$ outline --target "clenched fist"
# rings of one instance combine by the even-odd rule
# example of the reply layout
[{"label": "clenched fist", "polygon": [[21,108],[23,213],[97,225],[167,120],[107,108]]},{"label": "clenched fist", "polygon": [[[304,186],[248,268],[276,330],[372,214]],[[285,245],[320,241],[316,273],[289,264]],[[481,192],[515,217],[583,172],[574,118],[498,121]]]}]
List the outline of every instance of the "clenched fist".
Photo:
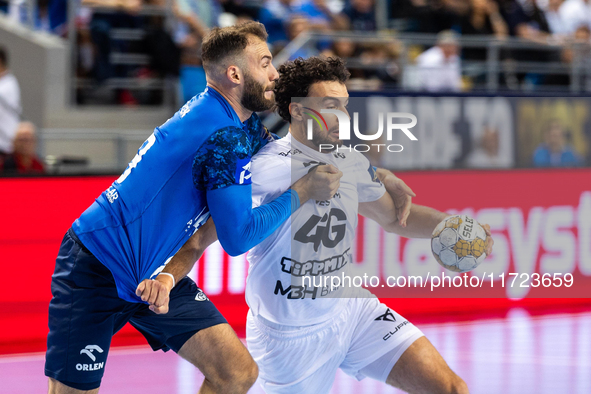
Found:
[{"label": "clenched fist", "polygon": [[173,286],[173,280],[167,275],[158,275],[154,280],[148,279],[143,280],[136,289],[136,295],[149,304],[149,309],[157,314],[165,314],[168,312],[169,296]]}]

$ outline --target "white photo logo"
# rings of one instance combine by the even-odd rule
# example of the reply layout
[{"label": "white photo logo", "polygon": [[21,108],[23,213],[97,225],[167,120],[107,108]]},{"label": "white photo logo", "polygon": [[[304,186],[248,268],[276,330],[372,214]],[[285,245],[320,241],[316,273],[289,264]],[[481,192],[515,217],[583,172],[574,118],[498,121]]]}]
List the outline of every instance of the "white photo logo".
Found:
[{"label": "white photo logo", "polygon": [[[378,130],[373,134],[362,134],[359,130],[359,116],[358,112],[353,112],[353,130],[356,137],[363,141],[374,141],[380,139],[384,132],[384,118],[386,118],[386,137],[388,141],[392,140],[393,130],[400,130],[412,141],[417,141],[417,139],[409,129],[413,127],[417,124],[417,120],[416,116],[410,113],[394,112],[383,113],[379,113],[378,124]],[[318,112],[308,107],[304,107],[305,110],[304,114],[309,116],[313,119],[308,119],[307,124],[307,136],[308,140],[313,140],[313,120],[315,120],[319,127],[328,130],[327,124],[324,118],[321,114],[332,114],[336,116],[339,124],[339,140],[344,141],[351,140],[351,119],[345,112],[334,109],[322,109]],[[319,151],[337,151],[342,150],[364,152],[368,152],[372,146],[377,147],[378,153],[382,146],[390,152],[402,152],[403,146],[399,144],[370,144],[359,144],[351,146],[335,146],[331,144],[319,144]],[[394,119],[409,119],[410,123],[394,123]]]}]

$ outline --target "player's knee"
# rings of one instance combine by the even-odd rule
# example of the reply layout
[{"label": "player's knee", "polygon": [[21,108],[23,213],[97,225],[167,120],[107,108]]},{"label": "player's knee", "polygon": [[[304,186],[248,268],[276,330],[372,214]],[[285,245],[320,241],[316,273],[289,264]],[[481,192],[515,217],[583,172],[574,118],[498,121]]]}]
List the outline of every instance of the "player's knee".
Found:
[{"label": "player's knee", "polygon": [[247,387],[248,385],[247,390],[254,385],[258,377],[259,371],[258,366],[255,361],[251,358],[250,361],[247,366],[243,380],[244,380],[244,383]]},{"label": "player's knee", "polygon": [[209,378],[212,385],[216,388],[216,392],[238,394],[246,394],[256,381],[258,376],[258,366],[250,356],[245,362],[241,363],[239,367],[236,367],[222,376]]},{"label": "player's knee", "polygon": [[234,375],[234,386],[239,390],[235,392],[245,393],[253,386],[256,381],[258,377],[258,367],[255,361],[250,357],[247,362],[241,366],[240,370]]},{"label": "player's knee", "polygon": [[48,393],[51,394],[94,394],[98,393],[98,389],[88,390],[79,390],[72,387],[63,383],[52,378],[48,378]]}]

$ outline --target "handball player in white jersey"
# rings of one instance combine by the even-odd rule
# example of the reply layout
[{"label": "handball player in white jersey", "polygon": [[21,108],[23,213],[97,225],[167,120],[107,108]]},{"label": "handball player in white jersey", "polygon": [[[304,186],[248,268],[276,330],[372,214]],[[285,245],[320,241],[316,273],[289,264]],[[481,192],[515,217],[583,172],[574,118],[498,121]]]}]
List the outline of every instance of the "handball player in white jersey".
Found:
[{"label": "handball player in white jersey", "polygon": [[[393,173],[381,170],[376,171],[362,154],[345,150],[319,153],[319,144],[340,145],[337,116],[323,113],[326,124],[320,127],[314,122],[313,140],[307,140],[307,122],[310,110],[337,109],[344,112],[348,94],[345,84],[349,74],[340,59],[311,58],[287,63],[280,67],[275,92],[278,112],[290,125],[290,133],[285,137],[267,145],[254,156],[251,166],[253,206],[263,205],[285,192],[291,184],[317,166],[323,164],[333,165],[343,173],[338,191],[330,201],[308,200],[277,230],[248,253],[250,265],[245,297],[250,308],[247,324],[247,346],[259,367],[259,376],[266,393],[301,393],[320,394],[329,392],[338,368],[359,380],[368,377],[413,393],[468,393],[468,388],[462,379],[453,372],[420,330],[365,289],[338,288],[310,286],[311,277],[317,281],[324,276],[350,275],[351,253],[358,213],[377,222],[387,231],[414,238],[430,238],[433,230],[446,214],[427,207],[412,204],[408,217],[401,218],[394,202],[397,192],[392,186]],[[306,97],[306,103],[292,102],[292,97]],[[492,249],[492,239],[488,239],[488,254]]]}]

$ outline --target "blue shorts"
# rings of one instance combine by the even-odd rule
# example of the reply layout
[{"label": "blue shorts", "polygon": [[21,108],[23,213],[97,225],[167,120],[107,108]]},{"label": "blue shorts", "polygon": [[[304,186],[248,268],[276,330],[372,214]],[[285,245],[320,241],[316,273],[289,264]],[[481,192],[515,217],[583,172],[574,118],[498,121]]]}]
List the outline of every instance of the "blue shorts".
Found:
[{"label": "blue shorts", "polygon": [[64,237],[57,257],[55,271],[52,277],[51,289],[53,297],[49,306],[49,330],[46,356],[45,375],[79,390],[91,390],[99,387],[103,374],[112,336],[128,322],[143,334],[153,350],[172,350],[178,352],[185,342],[199,330],[227,322],[222,315],[190,278],[181,279],[170,293],[169,310],[168,314],[158,315],[148,309],[148,304],[127,302],[118,297],[114,279],[110,271],[86,249],[70,228]]}]

